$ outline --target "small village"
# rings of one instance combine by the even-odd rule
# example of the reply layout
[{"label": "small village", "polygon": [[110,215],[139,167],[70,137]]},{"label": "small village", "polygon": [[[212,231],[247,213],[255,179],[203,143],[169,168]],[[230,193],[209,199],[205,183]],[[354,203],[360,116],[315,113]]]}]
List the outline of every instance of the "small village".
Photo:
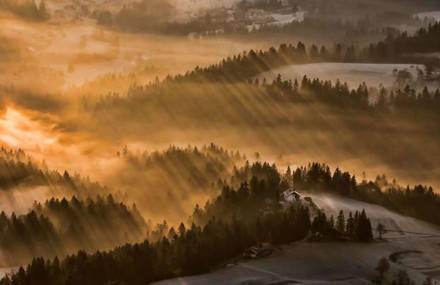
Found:
[{"label": "small village", "polygon": [[223,6],[200,11],[196,14],[186,15],[189,20],[190,24],[194,24],[195,27],[203,27],[207,29],[189,32],[188,37],[194,39],[224,34],[229,31],[249,32],[256,32],[265,27],[282,27],[289,24],[303,22],[307,14],[301,7],[295,3],[295,0],[261,0],[257,1],[243,0],[236,4],[228,6]]}]

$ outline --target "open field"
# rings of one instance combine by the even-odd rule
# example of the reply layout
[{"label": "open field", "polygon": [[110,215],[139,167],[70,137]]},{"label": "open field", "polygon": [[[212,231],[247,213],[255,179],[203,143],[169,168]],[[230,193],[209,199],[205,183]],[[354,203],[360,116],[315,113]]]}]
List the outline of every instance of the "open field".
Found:
[{"label": "open field", "polygon": [[416,74],[418,68],[423,68],[422,66],[410,64],[376,64],[342,63],[313,63],[309,64],[302,64],[283,67],[260,74],[259,78],[265,78],[270,81],[276,78],[279,73],[283,79],[296,79],[300,81],[305,75],[310,78],[318,78],[322,80],[330,80],[334,82],[339,79],[342,83],[346,81],[350,88],[356,88],[364,82],[369,86],[374,87],[378,87],[382,85],[385,87],[392,87],[396,79],[392,71],[406,69],[414,75]]},{"label": "open field", "polygon": [[415,16],[421,19],[432,19],[436,21],[440,21],[440,11],[431,11],[429,12],[424,12],[416,14]]}]

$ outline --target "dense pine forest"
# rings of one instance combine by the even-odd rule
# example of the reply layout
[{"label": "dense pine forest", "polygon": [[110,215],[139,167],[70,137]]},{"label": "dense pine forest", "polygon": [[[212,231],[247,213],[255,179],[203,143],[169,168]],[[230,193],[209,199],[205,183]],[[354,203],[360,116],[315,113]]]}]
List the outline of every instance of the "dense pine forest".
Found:
[{"label": "dense pine forest", "polygon": [[[204,191],[220,179],[226,178],[233,165],[244,161],[245,157],[238,152],[231,152],[224,149],[211,143],[212,144],[199,148],[191,146],[183,148],[172,146],[163,151],[158,151],[151,153],[146,152],[142,153],[135,153],[125,148],[120,152],[116,153],[118,157],[125,162],[124,167],[125,169],[129,168],[133,171],[138,171],[132,176],[136,175],[138,180],[141,174],[145,175],[146,179],[143,183],[148,184],[148,178],[152,179],[156,175],[161,174],[174,179],[174,184],[178,184],[178,179],[182,180],[181,183],[188,182],[188,186],[196,190]],[[122,183],[128,183],[128,181],[134,177],[127,177],[127,181],[122,181]]]},{"label": "dense pine forest", "polygon": [[143,240],[148,231],[147,225],[135,206],[131,208],[115,201],[110,195],[106,199],[99,197],[95,200],[91,199],[83,201],[74,197],[69,201],[65,199],[58,200],[53,198],[42,204],[36,202],[28,214],[20,215],[13,214],[7,215],[3,211],[0,215],[0,248],[2,252],[2,266],[9,266],[19,263],[26,263],[36,256],[64,256],[80,249],[91,251],[99,249],[108,249],[129,242],[134,242]]},{"label": "dense pine forest", "polygon": [[20,149],[16,150],[8,149],[2,146],[0,149],[0,191],[8,191],[17,187],[25,188],[38,187],[46,187],[55,194],[64,191],[68,193],[82,197],[88,195],[88,193],[93,193],[97,194],[105,192],[105,188],[98,183],[82,178],[78,175],[71,175],[66,170],[62,173],[48,169],[44,162],[38,163],[30,157],[26,155],[24,151]]},{"label": "dense pine forest", "polygon": [[[115,203],[111,195],[105,200],[100,198],[95,202],[90,200],[85,203],[74,198],[70,201],[49,199],[44,205],[36,204],[31,214],[21,217],[1,215],[4,242],[13,240],[15,245],[22,249],[25,243],[29,249],[38,244],[46,244],[47,240],[52,240],[51,244],[66,246],[68,240],[76,242],[86,237],[87,227],[94,223],[93,237],[97,237],[96,230],[105,225],[101,232],[104,236],[111,232],[113,239],[118,239],[115,233],[121,233],[119,241],[127,241],[127,232],[138,228],[137,238],[144,236],[149,239],[140,244],[126,245],[110,251],[100,251],[92,254],[81,251],[64,259],[49,259],[35,258],[27,268],[21,268],[14,274],[3,279],[2,284],[63,284],[105,284],[109,282],[139,284],[176,276],[206,272],[229,260],[239,257],[249,246],[262,243],[283,244],[307,238],[311,241],[370,241],[373,237],[371,224],[365,212],[345,213],[341,211],[337,217],[330,217],[306,202],[285,207],[280,204],[280,193],[291,186],[304,193],[322,191],[380,205],[397,212],[434,223],[440,224],[440,219],[431,212],[438,207],[439,198],[430,187],[416,186],[412,189],[400,187],[395,183],[390,183],[382,176],[373,181],[363,181],[358,183],[354,175],[336,168],[333,173],[327,165],[316,163],[283,172],[274,165],[258,162],[234,168],[232,176],[223,182],[221,195],[207,202],[203,208],[197,205],[189,220],[189,229],[182,223],[176,228],[164,222],[149,230],[136,210],[130,213],[124,205]],[[64,238],[57,233],[56,224],[71,224],[64,233]],[[19,232],[19,228],[34,229],[29,233]],[[77,223],[82,219],[88,220],[86,224]],[[115,217],[115,208],[122,214]],[[52,222],[49,217],[57,218],[57,222]],[[26,243],[24,237],[33,237]]]},{"label": "dense pine forest", "polygon": [[[408,133],[418,133],[411,137],[411,145],[421,145],[426,140],[432,142],[438,140],[438,112],[440,95],[439,91],[426,89],[418,91],[408,86],[396,90],[382,89],[374,91],[364,84],[355,89],[350,89],[346,84],[339,82],[334,83],[305,77],[300,80],[287,80],[279,77],[271,83],[257,78],[249,82],[231,84],[176,82],[172,80],[143,87],[132,87],[127,96],[116,96],[112,95],[103,97],[94,105],[87,105],[85,111],[92,117],[86,127],[99,132],[102,136],[111,138],[113,133],[101,126],[111,126],[111,130],[138,137],[144,137],[139,131],[148,132],[150,136],[160,140],[161,134],[157,128],[159,122],[168,124],[173,131],[171,135],[177,138],[181,135],[197,138],[197,133],[203,130],[213,136],[221,136],[230,138],[247,146],[258,144],[261,149],[272,149],[275,144],[281,152],[302,154],[309,152],[316,142],[312,143],[305,138],[315,132],[321,132],[326,138],[325,143],[327,151],[322,150],[321,158],[338,160],[345,156],[347,149],[358,158],[367,156],[397,169],[403,168],[408,177],[414,177],[413,182],[424,178],[420,176],[412,176],[418,172],[410,169],[416,166],[404,162],[408,156],[416,158],[417,164],[427,171],[435,168],[434,163],[426,154],[430,153],[435,156],[439,153],[434,144],[425,144],[428,152],[421,152],[416,148],[403,148],[402,143],[407,141]],[[276,127],[278,133],[267,133],[268,128]],[[238,138],[235,131],[245,130]],[[353,137],[357,137],[355,144],[349,142]],[[339,129],[338,133],[330,132],[334,128]],[[341,142],[347,148],[340,148]],[[385,139],[389,143],[382,145]],[[282,136],[287,133],[293,136]],[[430,171],[436,176],[435,171]]]},{"label": "dense pine forest", "polygon": [[[165,219],[169,222],[180,222],[182,217],[189,214],[194,204],[200,201],[216,195],[218,191],[218,181],[229,177],[234,165],[244,163],[245,157],[237,151],[233,152],[213,144],[199,147],[193,146],[180,147],[171,146],[161,151],[151,152],[130,150],[126,147],[116,153],[116,164],[105,181],[124,196],[128,196],[136,202],[140,211],[152,219]],[[164,209],[168,210],[164,214]]]},{"label": "dense pine forest", "polygon": [[[360,47],[353,45],[349,45],[342,43],[335,43],[333,47],[319,46],[312,44],[308,47],[303,43],[299,41],[297,45],[287,44],[282,44],[277,48],[272,47],[266,51],[260,50],[251,50],[241,55],[237,55],[231,58],[224,59],[220,63],[204,68],[197,68],[193,71],[187,74],[182,78],[192,78],[198,80],[218,80],[222,79],[226,81],[237,80],[245,80],[257,75],[262,72],[284,65],[308,62],[378,62],[382,63],[387,62],[397,63],[399,62],[424,63],[432,61],[438,64],[434,58],[417,57],[417,54],[436,52],[440,47],[440,23],[436,22],[425,28],[420,28],[414,35],[410,35],[406,32],[399,32],[389,33],[385,40],[373,43],[366,47]],[[175,79],[180,79],[183,77],[178,75]]]},{"label": "dense pine forest", "polygon": [[0,195],[0,285],[107,285],[178,284],[238,285],[253,284],[351,284],[432,285],[440,282],[440,143],[440,0],[41,0],[0,0]]},{"label": "dense pine forest", "polygon": [[332,173],[327,165],[317,163],[313,163],[308,166],[298,168],[290,174],[293,180],[293,184],[299,189],[303,189],[307,191],[324,191],[383,206],[399,213],[410,216],[436,224],[440,224],[440,217],[437,213],[436,209],[440,206],[440,196],[436,193],[432,187],[420,185],[402,187],[394,183],[390,182],[384,177],[377,177],[376,181],[365,181],[357,182],[356,177],[347,172],[343,172],[338,168]]},{"label": "dense pine forest", "polygon": [[[197,68],[183,75],[171,76],[144,86],[134,85],[124,94],[92,95],[83,97],[81,107],[82,119],[76,127],[88,130],[103,138],[112,139],[115,132],[134,138],[147,138],[160,143],[165,136],[178,140],[182,135],[193,141],[204,140],[198,134],[203,131],[207,137],[220,137],[220,143],[239,143],[249,148],[255,146],[256,141],[260,150],[269,149],[272,156],[281,153],[304,155],[316,149],[315,144],[326,144],[326,150],[320,148],[316,157],[330,161],[342,161],[348,153],[352,157],[379,161],[397,172],[404,172],[411,182],[419,181],[429,176],[438,176],[434,162],[425,154],[439,155],[438,149],[431,143],[426,144],[427,152],[422,152],[414,146],[421,145],[425,141],[432,142],[438,139],[438,126],[434,123],[438,120],[440,91],[434,88],[423,88],[423,81],[428,78],[428,71],[421,75],[421,89],[404,80],[394,88],[374,87],[362,83],[357,87],[350,87],[343,81],[330,82],[317,78],[306,77],[290,79],[279,76],[272,81],[258,75],[262,72],[291,63],[301,63],[326,61],[335,62],[374,62],[375,52],[381,49],[382,43],[377,43],[362,51],[350,46],[336,45],[334,50],[312,46],[308,48],[302,43],[295,45],[281,45],[278,49],[272,48],[266,51],[252,51],[226,59],[215,65],[204,68]],[[402,40],[424,43],[438,33],[438,23],[411,36],[400,35],[386,40],[387,45],[395,46]],[[423,52],[421,45],[414,44],[414,50],[395,51],[381,61],[398,62],[408,60],[408,52]],[[318,132],[322,134],[321,142],[306,140],[308,136]],[[168,132],[160,132],[159,124],[168,124]],[[404,162],[408,156],[416,159],[415,165]],[[425,169],[423,173],[415,171],[416,165]],[[267,130],[276,126],[276,134]],[[427,60],[421,57],[416,59],[422,63]],[[410,135],[412,141],[408,141],[408,133],[418,135]],[[402,142],[407,143],[411,147],[403,147]],[[337,133],[329,131],[337,128]],[[357,138],[354,144],[350,140]],[[274,153],[274,144],[278,153]]]},{"label": "dense pine forest", "polygon": [[[334,217],[328,218],[319,209],[312,220],[309,207],[298,204],[294,204],[284,210],[278,203],[281,184],[280,175],[274,168],[266,165],[256,164],[249,171],[267,179],[260,179],[254,175],[249,186],[246,181],[237,189],[226,185],[213,203],[207,203],[204,210],[196,206],[191,227],[187,229],[182,222],[177,229],[168,227],[166,223],[158,224],[152,233],[157,241],[146,241],[140,244],[126,245],[107,252],[98,252],[91,254],[81,251],[61,261],[57,258],[50,260],[36,258],[26,269],[20,268],[17,273],[2,279],[1,284],[69,284],[115,284],[139,284],[184,275],[203,273],[215,268],[220,264],[238,256],[250,246],[264,242],[270,242],[274,244],[283,244],[303,239],[311,235],[310,240],[329,240],[340,239],[367,242],[373,238],[371,224],[365,212],[350,214],[346,222],[341,211],[336,224]],[[279,178],[274,180],[269,177],[274,174]]]}]

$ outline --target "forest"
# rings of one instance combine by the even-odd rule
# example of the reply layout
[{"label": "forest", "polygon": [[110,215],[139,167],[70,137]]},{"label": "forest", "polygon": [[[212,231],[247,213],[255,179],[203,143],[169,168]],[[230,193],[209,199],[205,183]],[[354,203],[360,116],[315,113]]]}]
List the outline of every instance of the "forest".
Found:
[{"label": "forest", "polygon": [[0,0],[0,195],[0,285],[74,285],[187,284],[232,285],[331,284],[432,285],[440,281],[440,163],[440,1],[434,0],[18,0]]},{"label": "forest", "polygon": [[[237,151],[233,152],[211,143],[200,147],[194,146],[179,147],[172,145],[163,150],[151,152],[143,151],[132,151],[125,147],[115,153],[116,164],[105,179],[107,183],[123,197],[129,196],[131,200],[137,203],[139,210],[153,220],[160,220],[165,219],[169,222],[179,223],[183,217],[190,213],[194,204],[216,195],[218,190],[218,182],[228,178],[234,165],[243,163],[246,157]],[[163,207],[168,208],[165,213]],[[172,209],[169,205],[173,205]]]},{"label": "forest", "polygon": [[406,32],[401,32],[397,31],[388,33],[385,40],[372,43],[366,47],[358,47],[353,44],[349,45],[342,43],[334,43],[334,47],[319,46],[312,44],[308,47],[301,41],[295,46],[291,44],[282,44],[277,48],[272,47],[265,51],[260,50],[258,51],[251,50],[246,53],[222,60],[219,64],[212,65],[205,68],[198,68],[183,77],[207,80],[211,78],[225,78],[225,81],[236,80],[246,80],[262,72],[277,67],[290,64],[297,64],[307,62],[381,62],[379,63],[389,62],[396,63],[401,62],[424,63],[432,61],[438,65],[438,60],[420,57],[416,57],[416,53],[430,53],[438,50],[440,46],[440,23],[437,22],[421,28],[414,35],[410,35]]},{"label": "forest", "polygon": [[21,215],[12,214],[8,216],[4,211],[0,213],[0,248],[2,252],[2,266],[9,266],[18,263],[27,263],[35,256],[64,256],[80,249],[91,251],[99,249],[108,249],[121,244],[140,241],[144,239],[148,231],[148,226],[138,211],[135,206],[129,207],[115,201],[111,195],[105,199],[99,196],[95,199],[79,200],[74,197],[69,200],[63,199],[51,199],[42,204],[37,202],[27,214]]},{"label": "forest", "polygon": [[[69,201],[51,199],[43,204],[35,203],[32,212],[23,217],[1,215],[2,233],[2,244],[9,249],[11,245],[30,248],[40,243],[45,244],[52,239],[51,245],[58,244],[60,248],[65,248],[69,241],[77,242],[86,237],[87,229],[93,223],[93,236],[97,237],[97,230],[106,236],[112,231],[113,243],[126,244],[128,231],[139,239],[148,238],[142,243],[128,244],[109,251],[99,251],[93,254],[82,251],[64,258],[53,257],[49,259],[35,258],[30,265],[3,279],[4,284],[45,284],[70,283],[105,284],[109,282],[137,284],[178,276],[197,274],[210,271],[221,264],[237,257],[250,246],[261,243],[284,244],[307,238],[310,242],[337,241],[356,241],[367,242],[373,239],[372,226],[365,212],[345,213],[340,211],[338,216],[329,217],[323,212],[305,204],[293,204],[286,209],[279,204],[281,192],[291,186],[302,192],[326,192],[380,205],[397,212],[436,224],[440,224],[440,217],[432,214],[439,207],[440,199],[431,187],[418,185],[413,188],[400,186],[395,182],[391,183],[384,177],[377,177],[375,181],[357,181],[355,176],[338,168],[333,171],[326,164],[314,163],[291,170],[281,171],[273,164],[259,162],[251,163],[247,162],[241,167],[234,167],[231,177],[222,182],[221,194],[206,203],[203,208],[197,205],[188,221],[182,223],[176,228],[164,222],[152,227],[144,222],[135,208],[131,211],[111,198],[84,201],[73,198]],[[57,230],[56,224],[72,224],[62,236]],[[119,217],[114,215],[117,208],[120,213]],[[212,145],[210,149],[221,149]],[[80,223],[83,218],[87,225]],[[117,231],[121,233],[120,237],[116,236]],[[106,225],[101,230],[99,225]],[[24,229],[31,230],[25,234]]]},{"label": "forest", "polygon": [[370,242],[373,237],[371,224],[365,212],[350,214],[346,221],[342,211],[335,221],[335,217],[327,218],[325,213],[319,211],[312,220],[309,208],[298,204],[291,205],[288,209],[281,209],[278,203],[278,190],[280,186],[269,178],[275,173],[266,173],[265,169],[272,169],[269,167],[256,165],[251,167],[251,172],[260,172],[261,177],[267,175],[267,180],[253,176],[249,187],[246,181],[237,189],[225,185],[223,191],[212,204],[208,202],[204,210],[196,206],[191,226],[187,229],[182,222],[176,230],[174,227],[168,228],[166,222],[159,224],[152,233],[156,235],[155,241],[146,241],[142,243],[122,246],[110,251],[101,251],[91,254],[81,251],[60,261],[57,257],[53,259],[35,258],[26,268],[20,268],[16,273],[2,279],[0,284],[139,284],[178,276],[204,273],[231,259],[235,258],[250,246],[264,242],[270,242],[274,244],[282,244],[300,240],[310,235],[310,241],[334,240],[346,237],[346,241]]},{"label": "forest", "polygon": [[313,163],[305,167],[301,167],[291,172],[286,172],[287,177],[291,177],[296,188],[307,191],[324,191],[383,206],[397,212],[436,224],[440,224],[440,217],[437,213],[436,209],[440,206],[440,196],[436,193],[432,187],[420,185],[402,187],[394,183],[388,182],[387,177],[380,176],[376,178],[376,181],[365,181],[357,182],[356,177],[347,172],[343,172],[337,167],[332,174],[328,165],[317,163]]},{"label": "forest", "polygon": [[97,194],[104,192],[104,187],[98,183],[82,178],[78,175],[70,175],[68,171],[61,173],[57,171],[49,170],[47,166],[44,162],[38,163],[25,153],[22,149],[14,150],[3,147],[0,148],[0,191],[9,191],[16,187],[48,187],[51,191],[56,192],[62,191],[82,197],[93,192]]}]

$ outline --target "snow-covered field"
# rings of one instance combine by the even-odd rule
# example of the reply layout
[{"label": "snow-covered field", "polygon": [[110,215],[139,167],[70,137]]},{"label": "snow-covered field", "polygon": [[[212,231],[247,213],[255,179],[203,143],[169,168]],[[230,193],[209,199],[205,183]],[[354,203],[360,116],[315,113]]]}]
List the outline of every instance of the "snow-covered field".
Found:
[{"label": "snow-covered field", "polygon": [[292,284],[297,282],[303,284],[371,284],[371,280],[378,275],[374,270],[378,260],[382,257],[388,257],[393,254],[398,254],[397,262],[392,263],[390,278],[399,269],[406,269],[413,280],[419,285],[428,275],[440,281],[440,229],[432,225],[393,213],[381,207],[335,196],[318,194],[320,195],[310,195],[317,205],[322,208],[328,213],[336,215],[340,208],[346,212],[365,209],[374,226],[379,222],[383,223],[390,232],[385,235],[386,241],[367,244],[357,243],[319,243],[299,242],[283,247],[282,250],[267,258],[246,262],[242,262],[208,274],[174,279],[155,283],[160,285],[183,284]]},{"label": "snow-covered field", "polygon": [[274,22],[269,24],[269,25],[282,26],[289,24],[293,22],[303,22],[305,17],[305,12],[303,11],[299,11],[301,12],[297,12],[290,14],[284,14],[274,13],[270,16],[275,20]]},{"label": "snow-covered field", "polygon": [[258,76],[260,78],[266,78],[269,82],[276,78],[279,73],[285,79],[297,79],[300,81],[303,77],[305,75],[312,78],[318,78],[322,80],[330,80],[334,82],[339,79],[342,82],[346,82],[352,88],[357,88],[361,83],[365,82],[368,86],[377,87],[381,84],[387,87],[392,86],[395,80],[393,73],[394,69],[401,70],[406,69],[415,75],[418,67],[422,69],[424,68],[421,66],[406,64],[382,64],[336,63],[313,63],[309,64],[302,64],[286,66],[263,73]]},{"label": "snow-covered field", "polygon": [[428,12],[425,12],[416,14],[415,16],[423,20],[424,19],[428,18],[429,19],[434,19],[436,21],[440,21],[440,11],[432,11]]}]

